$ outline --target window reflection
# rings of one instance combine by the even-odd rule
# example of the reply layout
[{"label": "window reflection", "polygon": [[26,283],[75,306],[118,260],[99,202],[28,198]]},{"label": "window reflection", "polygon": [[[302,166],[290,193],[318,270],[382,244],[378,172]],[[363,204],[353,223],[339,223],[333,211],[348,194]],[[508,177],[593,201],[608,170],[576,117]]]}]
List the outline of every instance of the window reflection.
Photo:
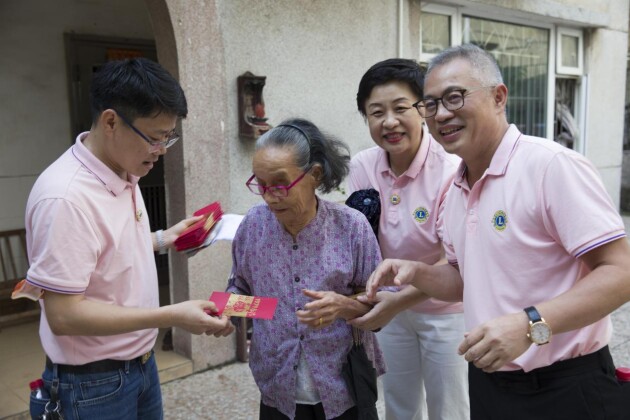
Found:
[{"label": "window reflection", "polygon": [[421,16],[421,20],[422,52],[426,54],[433,54],[438,53],[451,45],[450,32],[451,34],[450,20],[450,16],[423,12]]},{"label": "window reflection", "polygon": [[472,43],[477,45],[493,54],[501,69],[505,83],[509,90],[507,109],[508,121],[515,123],[521,132],[540,137],[546,137],[547,88],[548,76],[549,30],[471,17],[464,17],[462,30],[463,38],[462,43]]},{"label": "window reflection", "polygon": [[561,62],[562,66],[569,67],[578,67],[578,55],[579,39],[573,36],[562,34],[561,37],[561,43],[562,55]]}]

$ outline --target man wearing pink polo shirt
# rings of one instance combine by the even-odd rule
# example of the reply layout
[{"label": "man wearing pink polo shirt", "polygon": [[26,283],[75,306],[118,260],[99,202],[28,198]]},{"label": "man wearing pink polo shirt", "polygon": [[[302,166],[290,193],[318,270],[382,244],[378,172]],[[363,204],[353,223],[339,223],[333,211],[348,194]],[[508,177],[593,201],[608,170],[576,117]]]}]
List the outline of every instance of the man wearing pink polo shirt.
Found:
[{"label": "man wearing pink polo shirt", "polygon": [[186,219],[166,231],[151,233],[144,203],[137,182],[179,137],[174,130],[177,120],[187,115],[186,98],[178,82],[158,64],[144,59],[108,62],[95,74],[90,97],[93,120],[91,130],[78,136],[74,145],[40,175],[30,194],[26,211],[27,248],[30,264],[26,282],[43,291],[40,337],[47,356],[43,378],[45,386],[43,398],[31,397],[31,415],[36,419],[45,412],[61,411],[65,419],[159,419],[163,417],[159,379],[152,351],[159,328],[176,326],[196,334],[227,335],[234,329],[228,319],[207,315],[215,309],[214,303],[200,300],[159,307],[156,269],[153,252],[167,250],[182,231],[198,218]]},{"label": "man wearing pink polo shirt", "polygon": [[608,347],[612,331],[609,314],[630,299],[630,251],[623,224],[594,167],[582,156],[551,141],[525,135],[507,121],[505,111],[508,93],[497,64],[492,56],[472,44],[446,49],[431,61],[425,81],[424,98],[415,105],[426,120],[433,137],[449,152],[456,154],[463,160],[445,200],[443,218],[443,240],[450,265],[438,266],[400,260],[385,260],[375,272],[368,286],[368,295],[373,296],[378,285],[410,283],[430,296],[445,300],[463,297],[466,331],[458,352],[469,362],[469,388],[472,419],[630,419],[630,410],[615,377],[614,366]]}]

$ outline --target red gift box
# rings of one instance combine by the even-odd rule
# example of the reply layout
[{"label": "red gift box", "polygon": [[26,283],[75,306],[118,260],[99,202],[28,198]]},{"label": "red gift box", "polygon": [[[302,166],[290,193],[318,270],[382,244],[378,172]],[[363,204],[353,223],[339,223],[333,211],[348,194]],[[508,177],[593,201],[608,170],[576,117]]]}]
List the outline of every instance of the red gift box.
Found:
[{"label": "red gift box", "polygon": [[174,243],[176,250],[181,251],[201,246],[210,233],[212,229],[221,218],[223,213],[219,202],[214,202],[203,208],[198,210],[193,214],[196,216],[204,216],[202,219],[196,222],[181,233]]}]

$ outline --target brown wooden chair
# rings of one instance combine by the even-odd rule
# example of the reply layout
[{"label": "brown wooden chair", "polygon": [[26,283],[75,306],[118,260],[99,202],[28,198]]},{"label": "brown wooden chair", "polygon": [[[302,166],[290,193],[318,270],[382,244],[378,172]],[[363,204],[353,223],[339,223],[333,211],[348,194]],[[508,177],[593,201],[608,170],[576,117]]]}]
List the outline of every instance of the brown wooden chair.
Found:
[{"label": "brown wooden chair", "polygon": [[13,300],[11,298],[11,294],[16,284],[25,277],[28,267],[28,263],[26,247],[26,238],[24,229],[14,229],[16,230],[0,231],[0,328],[38,319],[40,310],[38,303],[24,298]]}]

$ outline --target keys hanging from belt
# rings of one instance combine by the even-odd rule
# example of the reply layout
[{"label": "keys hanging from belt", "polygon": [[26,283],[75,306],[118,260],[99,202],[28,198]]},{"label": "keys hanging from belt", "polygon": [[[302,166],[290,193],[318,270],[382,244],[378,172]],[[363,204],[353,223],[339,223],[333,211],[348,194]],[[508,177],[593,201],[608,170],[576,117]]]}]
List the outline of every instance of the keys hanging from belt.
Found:
[{"label": "keys hanging from belt", "polygon": [[40,417],[40,419],[45,420],[63,420],[63,415],[61,411],[61,407],[59,401],[57,401],[54,403],[54,407],[51,407],[53,404],[50,402],[47,403],[45,407],[45,411]]},{"label": "keys hanging from belt", "polygon": [[[46,402],[45,411],[40,417],[40,419],[45,420],[63,420],[63,417],[61,409],[61,405],[58,396],[59,383],[59,379],[55,377],[52,383],[50,393],[51,396],[50,401]],[[56,377],[56,370],[55,375]]]}]

